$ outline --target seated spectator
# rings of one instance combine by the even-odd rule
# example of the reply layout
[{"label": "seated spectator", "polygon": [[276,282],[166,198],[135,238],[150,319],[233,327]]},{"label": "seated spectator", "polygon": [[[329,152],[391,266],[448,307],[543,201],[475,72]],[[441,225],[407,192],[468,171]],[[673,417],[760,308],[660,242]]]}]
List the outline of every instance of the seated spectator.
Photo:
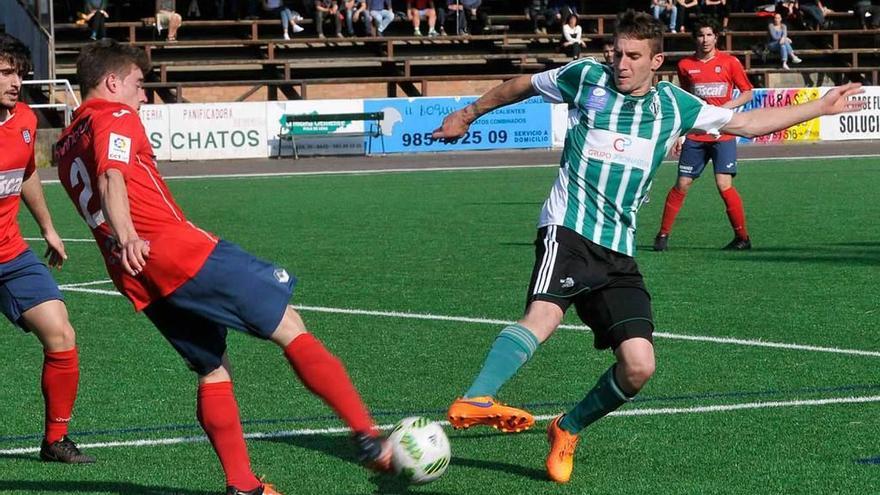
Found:
[{"label": "seated spectator", "polygon": [[727,0],[701,0],[702,3],[701,8],[702,14],[706,15],[720,21],[722,28],[722,34],[728,30],[729,18],[729,11],[727,7]]},{"label": "seated spectator", "polygon": [[562,28],[562,47],[565,52],[574,59],[579,59],[582,48],[586,48],[586,44],[582,37],[582,27],[578,23],[578,18],[577,14],[569,14],[566,24]]},{"label": "seated spectator", "polygon": [[445,15],[442,9],[438,11],[438,15],[441,34],[445,34],[444,28],[446,21],[451,20],[456,26],[453,34],[462,35],[466,35],[472,32],[484,30],[488,24],[488,17],[486,13],[480,9],[483,0],[447,0],[447,7]]},{"label": "seated spectator", "polygon": [[394,19],[391,0],[367,0],[367,14],[366,21],[368,29],[368,34],[372,35],[383,36],[384,32]]},{"label": "seated spectator", "polygon": [[825,26],[826,22],[825,15],[827,11],[828,11],[820,0],[800,0],[798,3],[798,8],[803,16],[803,20],[807,28],[814,30],[818,30]]},{"label": "seated spectator", "polygon": [[537,34],[547,34],[547,28],[549,24],[556,17],[556,11],[549,6],[548,0],[532,0],[530,5],[526,10],[526,17],[532,21],[534,32]]},{"label": "seated spectator", "polygon": [[294,34],[304,31],[303,27],[296,23],[302,20],[302,16],[297,12],[291,10],[285,6],[283,0],[262,0],[262,8],[265,13],[274,16],[279,16],[281,21],[283,32],[283,37],[286,41],[290,39],[289,28],[292,28]]},{"label": "seated spectator", "polygon": [[668,17],[668,28],[670,32],[675,33],[676,31],[677,17],[677,9],[673,0],[652,0],[652,14],[654,18],[663,23],[663,17]]},{"label": "seated spectator", "polygon": [[693,31],[693,27],[694,19],[699,13],[700,8],[699,4],[699,0],[676,0],[677,20],[677,27],[678,32],[683,32]]},{"label": "seated spectator", "polygon": [[605,64],[609,66],[613,66],[614,50],[614,44],[612,40],[607,40],[603,42],[602,49],[603,56]]},{"label": "seated spectator", "polygon": [[367,4],[366,0],[344,0],[342,7],[346,28],[347,35],[352,37],[356,36],[354,24],[362,20],[367,27],[365,30],[368,35],[370,32],[367,10]]},{"label": "seated spectator", "polygon": [[106,35],[105,20],[110,17],[107,13],[107,0],[85,0],[84,5],[84,12],[80,18],[82,23],[87,23],[91,29],[90,40],[104,39]]},{"label": "seated spectator", "polygon": [[780,13],[774,13],[773,23],[769,24],[768,28],[770,39],[768,44],[768,48],[779,53],[782,60],[782,69],[789,70],[788,62],[789,57],[793,63],[798,64],[803,61],[795,55],[790,39],[787,35],[787,27],[782,21],[782,17]]},{"label": "seated spectator", "polygon": [[182,24],[182,17],[176,12],[175,5],[175,0],[156,0],[155,9],[156,7],[156,24],[158,29],[168,29],[168,34],[167,39],[172,42],[177,40],[177,32]]},{"label": "seated spectator", "polygon": [[190,0],[187,10],[187,16],[192,17],[201,18],[201,12],[198,0]]},{"label": "seated spectator", "polygon": [[775,12],[779,13],[782,17],[783,23],[797,27],[802,27],[803,25],[800,15],[800,11],[796,0],[779,0],[775,5]]},{"label": "seated spectator", "polygon": [[422,19],[427,20],[428,26],[428,36],[436,36],[439,34],[435,29],[437,18],[437,14],[433,0],[407,0],[407,17],[412,22],[414,30],[414,36],[423,36],[420,27]]},{"label": "seated spectator", "polygon": [[877,0],[858,0],[854,6],[854,12],[859,22],[862,29],[868,29],[869,25],[873,29],[880,28],[880,7],[876,3]]},{"label": "seated spectator", "polygon": [[342,38],[342,28],[338,5],[335,0],[315,0],[315,26],[316,32],[319,38],[325,38],[323,31],[323,26],[324,22],[333,23],[336,37]]}]

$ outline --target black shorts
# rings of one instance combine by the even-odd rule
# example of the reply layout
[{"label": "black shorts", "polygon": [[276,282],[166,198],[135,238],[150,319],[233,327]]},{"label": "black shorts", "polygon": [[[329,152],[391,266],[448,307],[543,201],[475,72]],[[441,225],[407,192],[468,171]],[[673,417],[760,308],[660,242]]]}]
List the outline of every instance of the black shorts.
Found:
[{"label": "black shorts", "polygon": [[591,242],[574,231],[564,227],[552,225],[539,229],[536,241],[536,259],[527,295],[527,305],[536,300],[554,303],[565,312],[573,303],[581,320],[592,329],[594,336],[594,345],[597,349],[616,348],[625,340],[636,337],[651,340],[654,327],[649,294],[645,287],[643,278],[634,259]]}]

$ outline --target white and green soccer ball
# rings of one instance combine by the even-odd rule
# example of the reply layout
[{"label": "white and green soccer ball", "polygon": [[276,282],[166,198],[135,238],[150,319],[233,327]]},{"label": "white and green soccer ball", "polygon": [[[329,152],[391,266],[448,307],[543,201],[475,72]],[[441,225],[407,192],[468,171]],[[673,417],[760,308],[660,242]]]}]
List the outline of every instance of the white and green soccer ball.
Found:
[{"label": "white and green soccer ball", "polygon": [[408,417],[399,421],[390,432],[389,439],[392,449],[392,465],[397,475],[402,479],[412,483],[422,484],[436,480],[444,473],[449,465],[451,457],[451,451],[449,441],[440,424],[423,417]]}]

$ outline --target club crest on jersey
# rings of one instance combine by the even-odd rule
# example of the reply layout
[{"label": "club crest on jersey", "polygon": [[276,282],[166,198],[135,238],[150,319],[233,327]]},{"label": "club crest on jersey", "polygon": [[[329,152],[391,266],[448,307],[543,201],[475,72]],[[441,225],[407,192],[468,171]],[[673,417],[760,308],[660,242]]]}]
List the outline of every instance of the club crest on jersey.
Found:
[{"label": "club crest on jersey", "polygon": [[604,109],[609,99],[609,95],[606,89],[599,87],[592,87],[590,90],[586,103],[586,108],[599,111]]},{"label": "club crest on jersey", "polygon": [[29,129],[25,129],[23,130],[22,131],[22,137],[25,143],[29,145],[32,141],[32,137],[30,132]]},{"label": "club crest on jersey", "polygon": [[290,280],[290,276],[286,270],[282,268],[275,269],[273,274],[276,279],[279,283],[286,283]]},{"label": "club crest on jersey", "polygon": [[110,133],[108,147],[107,159],[127,163],[130,161],[131,145],[131,138],[114,133]]},{"label": "club crest on jersey", "polygon": [[716,74],[717,73],[720,74],[722,70],[721,66],[715,66],[714,70]]}]

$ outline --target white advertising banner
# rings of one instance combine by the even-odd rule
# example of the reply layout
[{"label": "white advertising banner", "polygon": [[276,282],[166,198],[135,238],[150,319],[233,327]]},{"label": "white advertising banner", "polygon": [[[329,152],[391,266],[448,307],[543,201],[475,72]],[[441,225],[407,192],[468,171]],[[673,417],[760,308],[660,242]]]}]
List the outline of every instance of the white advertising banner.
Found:
[{"label": "white advertising banner", "polygon": [[232,103],[177,104],[170,105],[170,128],[167,141],[161,145],[170,147],[170,160],[197,160],[231,158],[254,158],[267,156],[266,140],[266,102],[240,102]]},{"label": "white advertising banner", "polygon": [[[365,139],[363,135],[364,129],[364,121],[340,121],[336,122],[297,123],[296,146],[299,155],[322,155],[363,154]],[[276,157],[279,153],[279,144],[281,144],[281,154],[288,156],[293,155],[293,147],[289,139],[281,142],[278,137],[281,127],[281,119],[282,115],[360,113],[364,113],[364,101],[359,99],[341,100],[296,100],[267,103],[264,125],[267,130],[268,137],[266,153]],[[326,134],[342,134],[344,133],[357,133],[361,135],[332,137]],[[308,133],[320,134],[324,137],[309,138]]]},{"label": "white advertising banner", "polygon": [[820,117],[820,140],[846,140],[869,139],[880,139],[880,86],[864,86],[865,93],[852,97],[855,99],[859,99],[867,103],[867,107],[859,112]]},{"label": "white advertising banner", "polygon": [[169,136],[170,124],[169,113],[172,105],[142,105],[139,112],[140,118],[144,126],[147,135],[157,159],[160,160],[171,160],[171,155],[169,141]]}]

